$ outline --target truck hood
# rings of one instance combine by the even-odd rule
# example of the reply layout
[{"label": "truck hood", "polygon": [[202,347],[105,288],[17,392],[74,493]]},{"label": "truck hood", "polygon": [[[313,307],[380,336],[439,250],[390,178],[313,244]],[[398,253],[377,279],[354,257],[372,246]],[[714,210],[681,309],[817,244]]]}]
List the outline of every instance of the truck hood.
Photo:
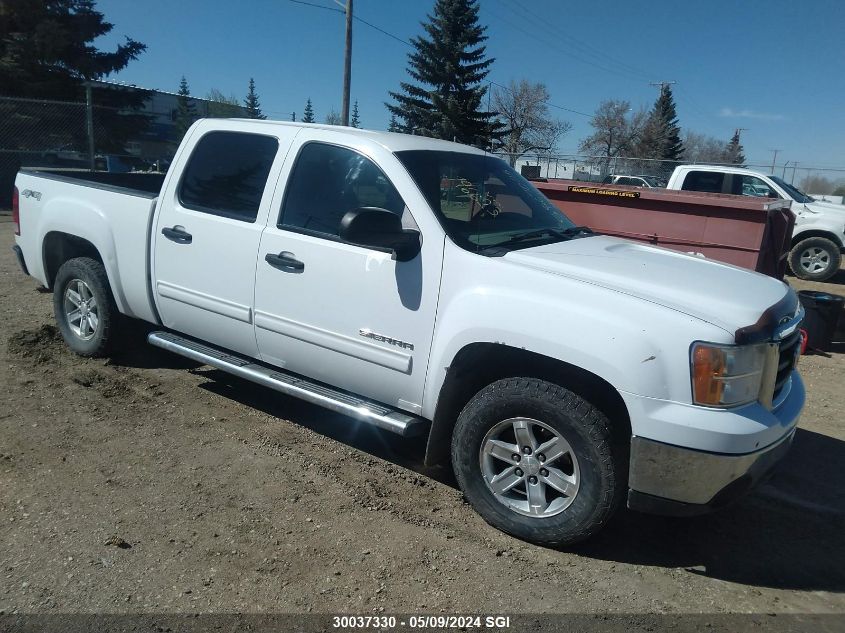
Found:
[{"label": "truck hood", "polygon": [[826,215],[831,215],[833,214],[844,219],[845,219],[845,205],[821,201],[817,201],[810,203],[798,204],[794,204],[792,208],[794,212],[799,213],[805,209],[813,213],[823,213]]},{"label": "truck hood", "polygon": [[640,298],[706,321],[733,334],[737,329],[756,323],[764,311],[782,299],[790,290],[784,282],[748,270],[699,257],[611,237],[595,236],[510,252],[504,256],[506,260],[515,264],[592,284]]}]

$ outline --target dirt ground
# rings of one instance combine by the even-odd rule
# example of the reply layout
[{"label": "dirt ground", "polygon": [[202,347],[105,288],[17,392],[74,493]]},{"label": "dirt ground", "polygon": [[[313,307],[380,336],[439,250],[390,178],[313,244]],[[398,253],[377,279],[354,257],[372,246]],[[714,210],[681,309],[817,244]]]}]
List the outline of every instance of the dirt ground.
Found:
[{"label": "dirt ground", "polygon": [[[66,351],[53,325],[51,298],[20,272],[12,254],[12,228],[8,216],[0,217],[0,613],[147,612],[515,613],[832,613],[845,611],[845,354],[803,356],[800,366],[808,388],[808,402],[792,452],[772,480],[741,503],[716,515],[682,520],[621,512],[606,532],[572,551],[555,551],[522,543],[489,527],[465,504],[448,471],[423,469],[421,443],[381,434],[347,419],[146,346],[140,336],[136,347],[109,360],[84,360]],[[826,288],[845,294],[845,270]]]}]

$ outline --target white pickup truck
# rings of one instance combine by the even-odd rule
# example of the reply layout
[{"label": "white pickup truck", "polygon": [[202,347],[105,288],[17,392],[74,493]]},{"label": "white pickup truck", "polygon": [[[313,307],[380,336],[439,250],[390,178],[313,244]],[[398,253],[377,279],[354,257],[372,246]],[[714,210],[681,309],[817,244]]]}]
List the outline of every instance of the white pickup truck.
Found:
[{"label": "white pickup truck", "polygon": [[114,342],[125,315],[157,325],[149,343],[287,394],[349,414],[349,423],[369,423],[398,434],[425,436],[427,463],[450,461],[465,497],[489,523],[524,540],[553,545],[573,544],[600,529],[626,498],[630,508],[660,513],[693,514],[731,502],[760,481],[788,450],[806,396],[796,370],[802,312],[794,292],[781,281],[724,264],[599,235],[575,226],[505,162],[474,148],[426,138],[337,127],[264,121],[202,120],[189,130],[168,173],[157,183],[154,175],[19,173],[15,184],[16,251],[22,268],[53,292],[55,316],[66,343],[81,355],[103,355]]},{"label": "white pickup truck", "polygon": [[788,261],[791,269],[796,276],[802,279],[821,281],[829,279],[839,271],[841,262],[841,253],[845,251],[845,206],[816,200],[777,176],[737,167],[702,165],[681,165],[675,169],[667,184],[667,189],[696,191],[774,198],[793,201],[791,208],[796,217]]}]

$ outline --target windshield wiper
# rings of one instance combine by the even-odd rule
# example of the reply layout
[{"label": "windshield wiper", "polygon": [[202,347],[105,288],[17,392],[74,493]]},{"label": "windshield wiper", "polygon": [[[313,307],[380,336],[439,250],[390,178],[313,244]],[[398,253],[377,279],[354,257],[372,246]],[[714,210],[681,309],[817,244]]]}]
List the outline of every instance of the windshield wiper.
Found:
[{"label": "windshield wiper", "polygon": [[539,238],[546,236],[560,238],[558,239],[567,240],[582,235],[592,235],[593,231],[589,228],[584,226],[576,226],[563,229],[547,228],[530,231],[526,233],[515,235],[502,242],[490,246],[489,248],[499,247]]}]

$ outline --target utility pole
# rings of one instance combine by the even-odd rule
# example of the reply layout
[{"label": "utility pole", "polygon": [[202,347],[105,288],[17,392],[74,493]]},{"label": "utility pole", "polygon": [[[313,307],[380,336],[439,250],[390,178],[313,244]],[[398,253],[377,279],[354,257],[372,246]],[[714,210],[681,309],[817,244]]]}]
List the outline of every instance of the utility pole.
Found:
[{"label": "utility pole", "polygon": [[92,89],[90,84],[85,84],[86,108],[86,123],[88,146],[89,169],[93,172],[96,166],[95,161],[95,147],[94,138],[93,115]]},{"label": "utility pole", "polygon": [[782,150],[778,149],[770,149],[769,151],[773,152],[773,161],[771,171],[772,175],[774,172],[776,161],[777,154]]},{"label": "utility pole", "polygon": [[794,184],[794,182],[798,161],[794,161],[792,169],[792,177],[790,183],[790,184]]},{"label": "utility pole", "polygon": [[672,85],[676,84],[678,82],[673,80],[674,81],[669,81],[649,82],[649,86],[655,86],[655,87],[659,86],[660,90],[660,94],[662,95],[666,87]]},{"label": "utility pole", "polygon": [[296,111],[292,112],[292,119],[291,119],[294,123],[296,120]]},{"label": "utility pole", "polygon": [[353,0],[346,0],[346,20],[345,43],[344,71],[342,109],[341,117],[343,126],[349,126],[350,104],[351,66],[352,42]]}]

